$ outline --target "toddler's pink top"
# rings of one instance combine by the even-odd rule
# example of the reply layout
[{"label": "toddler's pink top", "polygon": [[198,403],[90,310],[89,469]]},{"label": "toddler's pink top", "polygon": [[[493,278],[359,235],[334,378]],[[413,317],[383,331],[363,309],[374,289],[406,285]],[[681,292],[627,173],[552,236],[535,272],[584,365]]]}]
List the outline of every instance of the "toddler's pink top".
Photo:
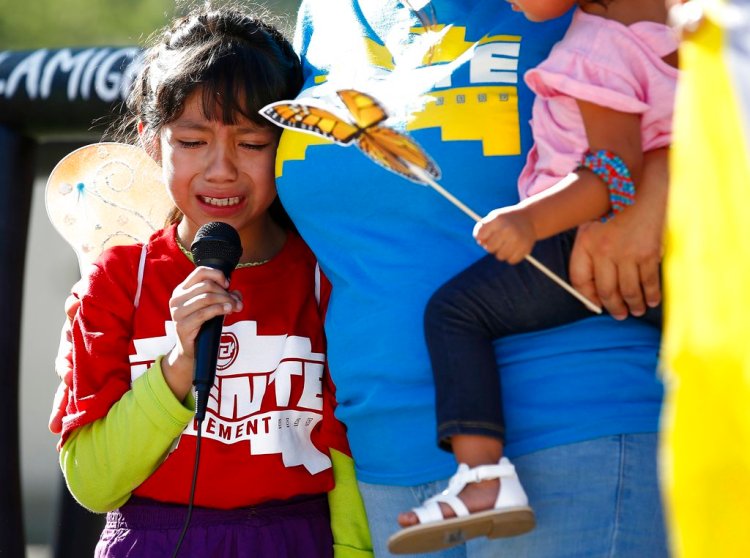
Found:
[{"label": "toddler's pink top", "polygon": [[623,112],[642,114],[642,145],[644,151],[670,145],[673,105],[678,70],[663,61],[663,57],[677,49],[677,39],[667,26],[651,22],[639,22],[629,26],[576,10],[567,34],[553,48],[548,58],[539,65],[525,74],[525,81],[537,96],[533,106],[531,123],[534,141],[519,179],[519,192],[522,199],[547,189],[577,168],[588,145],[582,119],[576,103],[578,99]]}]

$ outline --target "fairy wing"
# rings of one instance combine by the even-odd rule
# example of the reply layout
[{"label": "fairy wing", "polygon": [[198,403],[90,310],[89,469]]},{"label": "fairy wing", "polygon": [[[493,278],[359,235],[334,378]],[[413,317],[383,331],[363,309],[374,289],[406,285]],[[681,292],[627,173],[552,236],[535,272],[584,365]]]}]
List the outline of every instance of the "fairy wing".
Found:
[{"label": "fairy wing", "polygon": [[46,184],[45,201],[49,219],[60,235],[69,243],[76,253],[82,274],[104,249],[113,246],[147,241],[151,234],[164,226],[167,216],[173,205],[161,180],[161,168],[141,149],[131,145],[115,143],[100,143],[82,147],[65,156],[53,169]]},{"label": "fairy wing", "polygon": [[351,114],[355,122],[360,128],[365,129],[375,125],[385,120],[388,115],[384,108],[372,97],[360,91],[350,89],[337,91],[338,96],[340,97]]},{"label": "fairy wing", "polygon": [[376,126],[367,129],[357,140],[358,147],[369,157],[382,166],[420,184],[425,184],[424,180],[410,169],[408,163],[420,169],[435,180],[439,179],[441,174],[437,165],[413,139],[406,135],[385,126]]},{"label": "fairy wing", "polygon": [[317,106],[287,101],[280,101],[268,105],[262,108],[260,112],[263,116],[275,123],[284,127],[303,131],[327,138],[341,145],[348,145],[362,130],[327,110]]}]

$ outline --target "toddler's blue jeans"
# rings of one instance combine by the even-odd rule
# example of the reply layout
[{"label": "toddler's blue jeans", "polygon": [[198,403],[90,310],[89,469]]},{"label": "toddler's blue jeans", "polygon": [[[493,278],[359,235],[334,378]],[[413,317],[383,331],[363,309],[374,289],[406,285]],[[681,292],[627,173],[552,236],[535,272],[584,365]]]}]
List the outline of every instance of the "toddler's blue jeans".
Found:
[{"label": "toddler's blue jeans", "polygon": [[[425,313],[425,334],[435,379],[438,443],[445,449],[450,449],[450,437],[457,434],[477,434],[504,440],[504,424],[501,400],[501,375],[498,371],[493,340],[512,334],[547,329],[592,316],[591,312],[578,300],[526,261],[513,266],[488,255],[460,273],[436,291],[428,303]],[[568,266],[576,231],[571,230],[536,243],[532,255],[559,276],[569,283]],[[642,319],[661,328],[661,307],[647,310]]]}]

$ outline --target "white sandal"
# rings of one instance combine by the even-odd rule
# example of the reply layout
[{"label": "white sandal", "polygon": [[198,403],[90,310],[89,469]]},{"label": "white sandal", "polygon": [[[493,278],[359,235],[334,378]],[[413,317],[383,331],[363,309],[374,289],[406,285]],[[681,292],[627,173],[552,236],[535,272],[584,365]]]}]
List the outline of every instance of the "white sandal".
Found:
[{"label": "white sandal", "polygon": [[[486,465],[470,468],[465,464],[460,464],[457,471],[451,478],[445,491],[428,499],[419,507],[413,509],[419,519],[419,524],[405,528],[391,536],[388,542],[388,548],[391,553],[398,554],[430,552],[451,547],[470,539],[482,536],[493,538],[513,536],[528,532],[535,527],[534,513],[528,504],[528,499],[511,462],[503,457],[497,465]],[[478,482],[500,478],[500,489],[494,507],[484,511],[470,513],[458,495],[468,483]],[[444,519],[439,503],[449,505],[456,514],[456,518]]]}]

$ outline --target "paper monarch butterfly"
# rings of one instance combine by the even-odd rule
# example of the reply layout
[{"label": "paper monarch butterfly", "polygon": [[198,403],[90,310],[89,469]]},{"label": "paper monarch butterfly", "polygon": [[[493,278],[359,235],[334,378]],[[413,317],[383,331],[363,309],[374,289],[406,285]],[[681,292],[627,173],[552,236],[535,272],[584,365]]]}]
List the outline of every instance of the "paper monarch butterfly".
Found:
[{"label": "paper monarch butterfly", "polygon": [[281,101],[270,104],[261,109],[261,114],[278,125],[310,133],[327,138],[341,145],[347,146],[355,143],[363,153],[384,167],[420,184],[425,184],[425,180],[409,168],[409,164],[420,169],[434,179],[440,179],[440,171],[438,167],[415,141],[406,135],[381,124],[389,115],[373,97],[361,92],[349,89],[336,91],[351,115],[351,120],[347,120],[319,106],[292,101]]}]

